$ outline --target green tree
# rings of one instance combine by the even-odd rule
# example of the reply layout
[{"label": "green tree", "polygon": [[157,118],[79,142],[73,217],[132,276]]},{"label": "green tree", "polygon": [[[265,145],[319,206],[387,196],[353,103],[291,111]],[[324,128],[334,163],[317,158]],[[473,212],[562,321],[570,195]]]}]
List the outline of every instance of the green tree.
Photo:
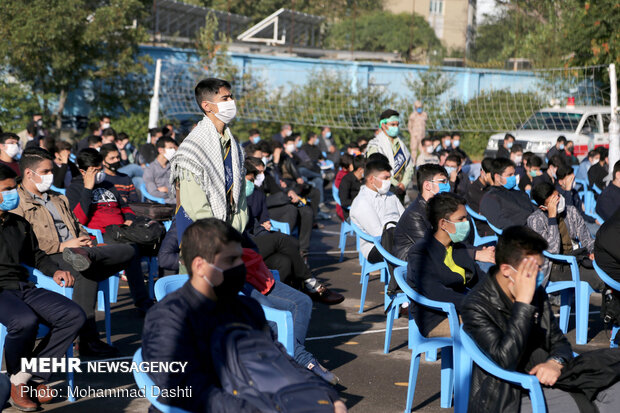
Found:
[{"label": "green tree", "polygon": [[48,100],[51,96],[41,96],[33,94],[29,87],[18,82],[14,81],[10,81],[5,77],[4,79],[0,74],[0,125],[5,131],[18,132],[25,129],[30,120],[32,115],[38,112],[42,114],[42,102],[47,98]]},{"label": "green tree", "polygon": [[394,14],[384,11],[380,11],[353,17],[349,17],[330,26],[325,39],[325,46],[338,49],[349,49],[367,51],[389,52],[398,51],[404,59],[410,60],[416,52],[421,53],[443,50],[440,42],[433,30],[421,15],[412,16],[406,13]]},{"label": "green tree", "polygon": [[117,89],[141,83],[139,76],[145,74],[144,61],[138,58],[138,43],[147,37],[144,29],[133,25],[135,19],[139,19],[144,11],[144,4],[138,0],[109,0],[104,3],[93,0],[2,0],[0,11],[0,54],[17,79],[31,88],[35,94],[56,94],[58,103],[53,114],[59,128],[68,93],[82,87],[85,79],[96,83],[94,102],[98,103],[100,97],[114,96],[115,101],[128,109],[132,108],[136,95],[134,90]]},{"label": "green tree", "polygon": [[442,125],[441,119],[445,118],[441,103],[441,96],[454,86],[454,78],[443,72],[439,68],[431,66],[426,72],[419,72],[417,76],[411,76],[406,79],[406,83],[412,94],[411,98],[403,101],[402,106],[406,108],[405,117],[414,110],[413,104],[417,99],[423,103],[424,109],[428,115],[427,126],[427,130],[438,130],[443,128],[447,125]]}]

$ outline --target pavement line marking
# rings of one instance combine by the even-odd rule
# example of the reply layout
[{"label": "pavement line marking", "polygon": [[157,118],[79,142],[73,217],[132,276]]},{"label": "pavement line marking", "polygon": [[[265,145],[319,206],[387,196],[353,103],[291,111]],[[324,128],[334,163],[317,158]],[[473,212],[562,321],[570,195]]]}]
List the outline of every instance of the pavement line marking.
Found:
[{"label": "pavement line marking", "polygon": [[344,343],[346,345],[357,345],[360,343],[353,341],[349,341]]},{"label": "pavement line marking", "polygon": [[[373,330],[357,332],[343,333],[331,335],[315,337],[306,338],[305,341],[309,341],[327,339],[342,337],[349,336],[362,335],[366,334],[381,333],[386,331],[386,329],[379,329],[377,330]],[[392,331],[408,329],[408,327],[394,327]]]},{"label": "pavement line marking", "polygon": [[[319,251],[309,252],[308,255],[326,255],[324,254],[331,255],[338,255],[342,252],[339,250],[334,250],[330,251]],[[345,250],[344,252],[345,254],[354,253],[358,253],[358,251],[356,250]]]},{"label": "pavement line marking", "polygon": [[324,234],[336,235],[340,235],[340,233],[339,231],[323,230],[317,230],[313,231],[316,232]]},{"label": "pavement line marking", "polygon": [[397,386],[404,387],[408,387],[408,382],[395,382],[394,385]]}]

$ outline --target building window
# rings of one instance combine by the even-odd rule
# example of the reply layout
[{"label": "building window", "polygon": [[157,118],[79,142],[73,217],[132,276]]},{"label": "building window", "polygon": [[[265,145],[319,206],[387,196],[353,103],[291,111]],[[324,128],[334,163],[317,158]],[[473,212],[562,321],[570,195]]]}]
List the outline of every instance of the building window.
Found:
[{"label": "building window", "polygon": [[433,14],[443,14],[443,5],[444,1],[442,0],[431,0],[430,3],[430,13]]}]

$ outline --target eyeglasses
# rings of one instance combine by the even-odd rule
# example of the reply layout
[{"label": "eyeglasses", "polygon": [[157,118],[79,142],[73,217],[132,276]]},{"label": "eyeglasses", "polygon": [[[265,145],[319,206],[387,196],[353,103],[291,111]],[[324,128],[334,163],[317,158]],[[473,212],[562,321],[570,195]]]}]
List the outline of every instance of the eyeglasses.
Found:
[{"label": "eyeglasses", "polygon": [[431,180],[430,182],[436,183],[440,183],[444,184],[448,182],[448,179],[444,178],[436,180]]}]

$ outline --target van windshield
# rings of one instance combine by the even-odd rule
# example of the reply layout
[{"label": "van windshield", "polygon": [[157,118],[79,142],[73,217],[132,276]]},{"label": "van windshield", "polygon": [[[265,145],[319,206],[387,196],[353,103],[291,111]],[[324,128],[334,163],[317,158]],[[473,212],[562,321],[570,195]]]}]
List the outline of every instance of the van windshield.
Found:
[{"label": "van windshield", "polygon": [[551,112],[536,112],[522,125],[521,129],[528,130],[546,130],[569,131],[575,132],[582,117],[582,113]]}]

